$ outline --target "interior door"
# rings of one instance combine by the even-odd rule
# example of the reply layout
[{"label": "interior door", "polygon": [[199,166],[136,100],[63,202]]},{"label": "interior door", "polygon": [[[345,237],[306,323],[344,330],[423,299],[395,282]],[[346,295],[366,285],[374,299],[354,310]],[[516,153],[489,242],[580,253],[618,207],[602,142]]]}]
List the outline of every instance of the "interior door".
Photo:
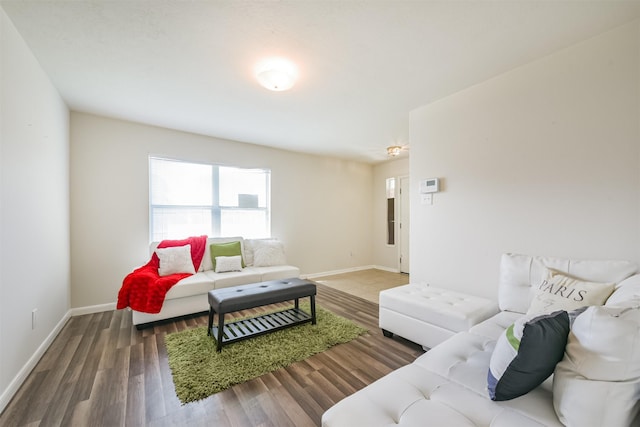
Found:
[{"label": "interior door", "polygon": [[399,197],[400,199],[398,217],[399,217],[399,247],[400,271],[404,273],[409,273],[409,255],[410,211],[410,187],[409,177],[402,177],[400,180],[400,192]]}]

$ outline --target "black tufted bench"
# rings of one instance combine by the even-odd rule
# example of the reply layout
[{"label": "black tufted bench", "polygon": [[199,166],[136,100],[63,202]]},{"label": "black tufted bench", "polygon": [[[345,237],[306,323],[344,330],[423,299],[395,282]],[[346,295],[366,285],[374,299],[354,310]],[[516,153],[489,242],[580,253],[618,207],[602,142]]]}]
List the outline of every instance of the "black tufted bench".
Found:
[{"label": "black tufted bench", "polygon": [[[210,307],[208,325],[208,335],[213,335],[217,340],[217,352],[221,351],[223,345],[288,327],[308,322],[316,325],[316,314],[315,305],[316,285],[313,281],[295,278],[256,283],[213,290],[208,292],[208,299]],[[294,308],[243,320],[235,321],[225,325],[224,320],[224,314],[294,299]],[[299,308],[299,298],[310,297],[311,315],[305,312]],[[214,316],[217,312],[218,318],[218,326],[213,326]]]}]

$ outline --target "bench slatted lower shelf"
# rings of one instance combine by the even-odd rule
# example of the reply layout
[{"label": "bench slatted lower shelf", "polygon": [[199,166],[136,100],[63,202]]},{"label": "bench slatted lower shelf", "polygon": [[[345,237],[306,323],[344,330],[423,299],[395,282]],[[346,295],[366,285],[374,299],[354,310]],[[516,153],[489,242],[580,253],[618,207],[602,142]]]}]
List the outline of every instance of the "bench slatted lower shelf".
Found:
[{"label": "bench slatted lower shelf", "polygon": [[[292,308],[286,310],[262,315],[255,317],[240,320],[228,323],[223,326],[223,330],[222,343],[225,344],[253,337],[289,327],[313,321],[312,316],[298,308]],[[213,337],[218,337],[218,326],[212,326],[211,331]]]}]

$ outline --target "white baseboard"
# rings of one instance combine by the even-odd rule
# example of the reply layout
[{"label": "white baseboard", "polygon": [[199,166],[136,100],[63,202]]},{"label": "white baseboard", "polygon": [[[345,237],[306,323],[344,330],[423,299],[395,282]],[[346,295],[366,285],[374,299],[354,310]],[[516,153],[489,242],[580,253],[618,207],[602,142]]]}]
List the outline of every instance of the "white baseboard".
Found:
[{"label": "white baseboard", "polygon": [[59,334],[66,323],[71,317],[71,310],[68,310],[51,332],[33,354],[10,383],[8,387],[4,390],[0,396],[0,413],[4,410],[23,383],[42,357],[53,341]]},{"label": "white baseboard", "polygon": [[330,271],[301,275],[301,278],[308,279],[312,279],[320,277],[333,275],[353,272],[365,270],[370,269],[377,269],[394,273],[401,273],[398,269],[375,265],[365,265],[367,266],[362,266]]},{"label": "white baseboard", "polygon": [[387,267],[384,266],[374,265],[373,268],[389,272],[394,273],[401,273],[400,269]]},{"label": "white baseboard", "polygon": [[111,303],[97,305],[74,308],[70,310],[72,316],[78,316],[82,315],[108,311],[115,310],[116,308],[116,303],[115,302]]},{"label": "white baseboard", "polygon": [[300,277],[304,279],[313,279],[318,277],[327,276],[346,273],[358,271],[375,268],[374,266],[370,265],[368,266],[363,266],[337,270],[328,271],[315,273],[301,275]]}]

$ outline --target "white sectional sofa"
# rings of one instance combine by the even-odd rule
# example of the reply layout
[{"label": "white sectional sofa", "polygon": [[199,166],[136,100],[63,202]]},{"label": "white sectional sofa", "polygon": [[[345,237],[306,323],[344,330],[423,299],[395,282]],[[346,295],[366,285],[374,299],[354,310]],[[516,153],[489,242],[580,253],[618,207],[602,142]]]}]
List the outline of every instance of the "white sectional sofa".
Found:
[{"label": "white sectional sofa", "polygon": [[[506,254],[501,258],[498,301],[500,312],[464,332],[459,332],[433,348],[408,365],[396,370],[336,404],[324,413],[322,419],[322,427],[385,426],[463,426],[508,427],[572,426],[581,427],[640,425],[639,405],[640,393],[640,277],[635,263],[624,261],[585,261],[511,254]],[[568,343],[560,351],[561,361],[550,368],[556,371],[548,379],[525,394],[508,400],[496,401],[490,399],[487,387],[489,366],[493,366],[492,353],[509,335],[507,329],[519,319],[532,319],[534,315],[524,316],[533,306],[532,301],[540,296],[541,283],[548,268],[591,282],[610,282],[613,292],[602,306],[593,306],[575,317],[568,327]],[[553,289],[557,294],[579,300],[583,294],[570,293],[564,289]],[[551,350],[539,344],[536,349],[544,356]],[[568,310],[560,312],[569,318]],[[525,329],[524,338],[531,329]]]},{"label": "white sectional sofa", "polygon": [[[161,311],[154,314],[141,312],[133,310],[132,315],[133,322],[139,329],[150,323],[171,318],[202,312],[209,310],[207,295],[210,290],[233,286],[286,278],[300,277],[300,268],[286,264],[282,243],[275,239],[245,239],[241,237],[231,237],[229,238],[208,238],[203,258],[199,270],[193,275],[181,280],[167,292]],[[242,256],[246,266],[240,271],[217,273],[213,270],[210,249],[211,244],[235,242],[240,241],[242,250]],[[160,242],[151,242],[150,247],[150,255],[154,252]],[[256,260],[256,250],[267,255]]]}]

